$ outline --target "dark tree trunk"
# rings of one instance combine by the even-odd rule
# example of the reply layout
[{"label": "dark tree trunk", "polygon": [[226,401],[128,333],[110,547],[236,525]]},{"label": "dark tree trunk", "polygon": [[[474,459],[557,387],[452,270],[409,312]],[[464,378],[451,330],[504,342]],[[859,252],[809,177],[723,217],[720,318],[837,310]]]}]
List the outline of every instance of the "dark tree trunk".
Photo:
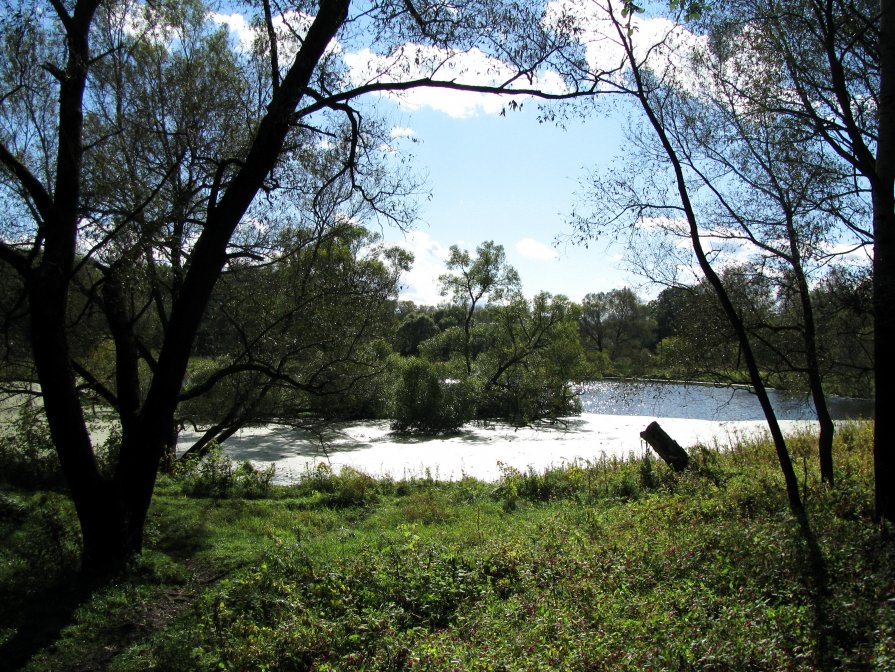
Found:
[{"label": "dark tree trunk", "polygon": [[877,146],[876,181],[872,184],[873,200],[874,256],[873,268],[874,314],[875,417],[874,442],[875,512],[876,518],[895,521],[895,454],[892,435],[886,420],[895,407],[895,377],[891,374],[895,369],[895,199],[892,194],[895,183],[895,1],[881,0],[881,19],[879,43],[880,69],[879,133]]},{"label": "dark tree trunk", "polygon": [[703,274],[714,292],[736,336],[749,374],[753,389],[764,413],[784,478],[789,505],[792,513],[801,519],[805,515],[799,492],[798,481],[784,437],[759,370],[744,323],[732,302],[723,282],[711,265],[702,245],[698,224],[692,205],[681,161],[665,130],[643,81],[637,60],[626,28],[617,22],[616,27],[620,39],[625,48],[628,62],[636,83],[636,95],[672,166],[678,192],[687,220],[693,250]]},{"label": "dark tree trunk", "polygon": [[821,479],[830,486],[834,485],[833,441],[835,432],[835,427],[827,404],[822,382],[817,346],[816,322],[807,279],[804,272],[800,252],[798,248],[797,233],[793,224],[791,214],[787,219],[788,234],[793,269],[797,284],[803,318],[803,328],[802,332],[809,386],[819,426],[818,448]]}]

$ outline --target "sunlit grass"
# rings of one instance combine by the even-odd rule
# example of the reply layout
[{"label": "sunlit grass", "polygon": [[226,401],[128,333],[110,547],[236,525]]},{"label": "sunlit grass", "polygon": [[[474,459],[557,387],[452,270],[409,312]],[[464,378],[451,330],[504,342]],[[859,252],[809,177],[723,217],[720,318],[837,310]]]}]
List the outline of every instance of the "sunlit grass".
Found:
[{"label": "sunlit grass", "polygon": [[[73,605],[54,637],[15,637],[27,623],[8,608],[0,635],[31,654],[30,670],[83,669],[85,659],[112,670],[409,670],[735,670],[892,669],[895,662],[895,548],[890,531],[871,522],[870,427],[857,424],[840,427],[836,448],[837,486],[833,490],[819,483],[813,437],[806,434],[790,441],[811,522],[827,564],[826,584],[813,573],[802,532],[789,514],[773,448],[764,440],[743,441],[731,452],[692,450],[692,470],[676,475],[655,459],[583,463],[544,472],[506,470],[499,483],[375,480],[353,471],[313,473],[297,486],[275,488],[258,499],[187,497],[178,481],[163,479],[151,511],[146,553],[118,583],[70,596]],[[20,605],[42,599],[74,576],[76,557],[74,520],[65,498],[14,492],[8,498],[19,510],[0,519],[5,546],[0,586]]]}]

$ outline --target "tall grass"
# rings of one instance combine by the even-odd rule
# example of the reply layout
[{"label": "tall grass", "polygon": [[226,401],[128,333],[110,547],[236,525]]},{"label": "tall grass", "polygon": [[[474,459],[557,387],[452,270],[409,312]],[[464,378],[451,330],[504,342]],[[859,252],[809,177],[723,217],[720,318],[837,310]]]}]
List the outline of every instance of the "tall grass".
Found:
[{"label": "tall grass", "polygon": [[[504,469],[500,482],[374,479],[355,471],[314,470],[294,487],[272,487],[262,497],[189,497],[181,482],[164,477],[150,517],[149,549],[128,575],[85,596],[53,639],[27,642],[15,612],[5,610],[0,648],[14,640],[30,670],[84,669],[86,661],[111,670],[734,670],[895,669],[895,544],[890,530],[871,521],[871,427],[857,424],[841,427],[836,447],[837,488],[826,488],[817,476],[814,438],[806,434],[791,440],[809,515],[829,572],[821,595],[800,526],[789,516],[772,446],[761,440],[742,441],[726,454],[704,447],[692,451],[693,469],[676,475],[655,459],[606,460],[539,472]],[[22,606],[73,576],[75,557],[63,532],[75,523],[63,500],[17,489],[0,501],[0,536],[4,541],[0,587]],[[39,575],[14,557],[39,558],[35,546],[48,549]]]}]

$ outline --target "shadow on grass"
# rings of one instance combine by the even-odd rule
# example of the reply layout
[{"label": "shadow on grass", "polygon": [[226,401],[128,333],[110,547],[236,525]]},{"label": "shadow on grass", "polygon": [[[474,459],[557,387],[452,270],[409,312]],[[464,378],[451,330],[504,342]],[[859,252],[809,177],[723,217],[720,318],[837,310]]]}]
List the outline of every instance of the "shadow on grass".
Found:
[{"label": "shadow on grass", "polygon": [[[11,576],[3,587],[4,597],[0,602],[0,630],[9,637],[0,641],[0,672],[10,672],[23,668],[34,657],[65,638],[64,630],[82,620],[76,615],[81,608],[104,609],[102,605],[94,607],[88,606],[95,595],[119,581],[160,585],[172,582],[179,584],[188,580],[184,575],[189,559],[209,546],[209,528],[202,518],[206,503],[197,506],[173,507],[162,515],[155,513],[155,530],[150,532],[153,522],[148,520],[147,546],[163,555],[149,553],[134,562],[123,574],[111,579],[98,579],[78,574],[76,556],[54,565],[33,564],[16,576]],[[126,612],[121,622],[110,622],[91,635],[91,641],[79,642],[86,660],[98,660],[108,655],[108,645],[126,641],[128,632],[137,627]],[[43,539],[32,536],[31,541],[39,544]],[[88,664],[84,669],[95,669]]]},{"label": "shadow on grass", "polygon": [[15,634],[0,647],[0,671],[20,670],[34,655],[57,641],[63,629],[72,623],[74,613],[91,595],[98,586],[75,579],[7,600],[0,610],[0,621],[15,628]]}]

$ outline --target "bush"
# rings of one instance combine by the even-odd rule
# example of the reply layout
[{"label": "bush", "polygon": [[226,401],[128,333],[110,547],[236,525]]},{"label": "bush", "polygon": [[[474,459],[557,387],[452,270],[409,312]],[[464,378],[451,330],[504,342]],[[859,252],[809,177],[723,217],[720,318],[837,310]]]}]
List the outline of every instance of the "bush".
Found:
[{"label": "bush", "polygon": [[518,371],[504,377],[499,384],[491,387],[480,403],[479,413],[480,417],[504,419],[516,425],[526,425],[537,421],[578,415],[581,410],[580,401],[568,383],[563,380],[551,380],[544,371]]},{"label": "bush", "polygon": [[17,417],[9,426],[7,433],[0,437],[0,481],[17,487],[34,488],[59,487],[64,485],[64,478],[55,448],[41,407],[30,400],[20,407]]},{"label": "bush", "polygon": [[414,357],[396,359],[397,369],[396,380],[392,388],[390,408],[393,429],[402,432],[414,431],[426,434],[438,434],[455,432],[465,423],[473,419],[476,407],[476,388],[470,380],[458,380],[449,378],[445,367]]},{"label": "bush", "polygon": [[182,490],[186,496],[220,498],[229,496],[252,498],[260,498],[269,494],[275,474],[275,465],[262,469],[258,469],[248,461],[237,463],[222,452],[217,444],[212,444],[210,450],[202,457],[188,457],[180,461],[175,465],[173,477],[181,483]]}]

